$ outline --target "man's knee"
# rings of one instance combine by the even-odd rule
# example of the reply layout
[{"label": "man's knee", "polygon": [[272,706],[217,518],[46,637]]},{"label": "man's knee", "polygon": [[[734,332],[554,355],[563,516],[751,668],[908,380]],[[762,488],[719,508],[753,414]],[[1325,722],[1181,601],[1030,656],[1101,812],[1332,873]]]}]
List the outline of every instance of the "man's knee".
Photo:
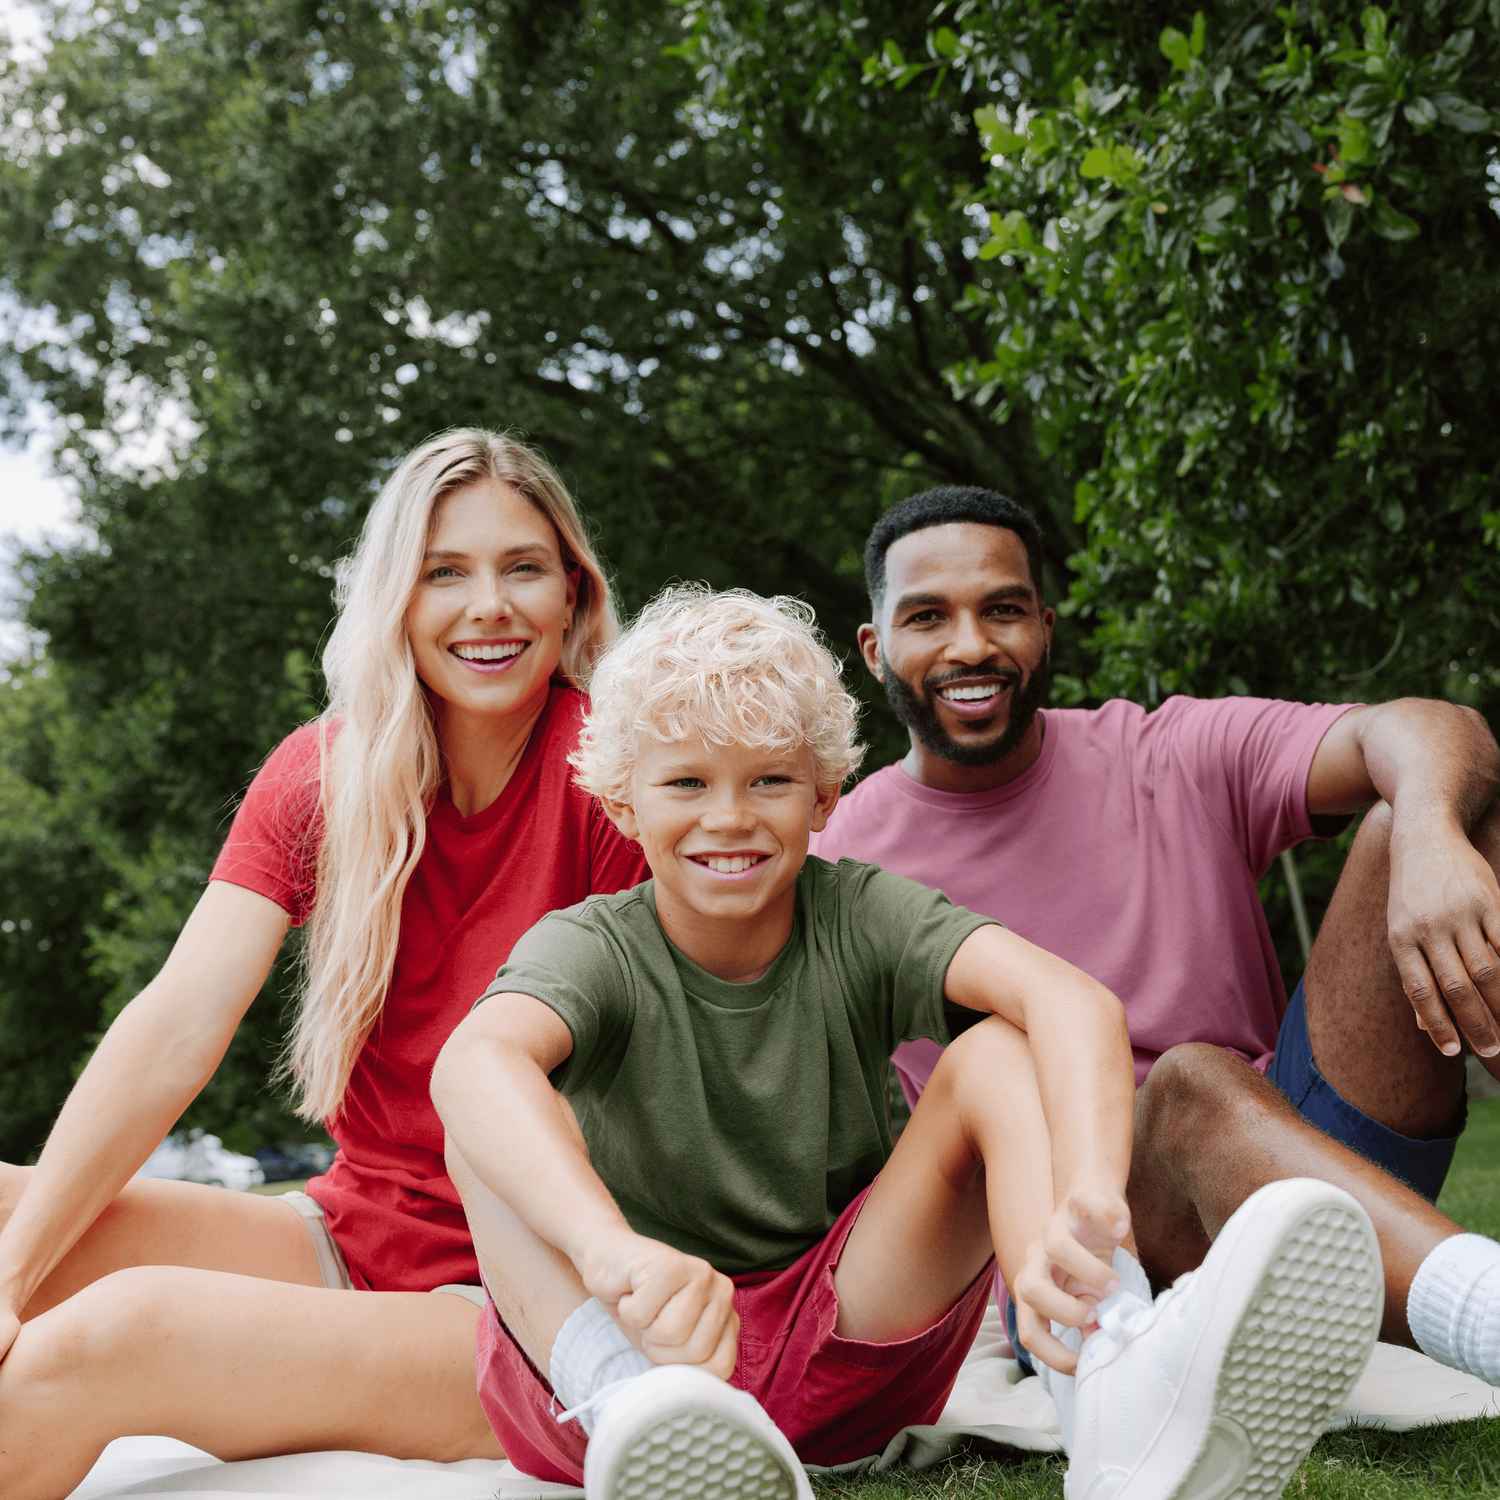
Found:
[{"label": "man's knee", "polygon": [[1270,1085],[1239,1056],[1210,1043],[1183,1043],[1169,1049],[1159,1057],[1137,1095],[1136,1134],[1140,1147],[1160,1148],[1196,1138],[1212,1123],[1228,1120],[1241,1105],[1259,1098]]}]

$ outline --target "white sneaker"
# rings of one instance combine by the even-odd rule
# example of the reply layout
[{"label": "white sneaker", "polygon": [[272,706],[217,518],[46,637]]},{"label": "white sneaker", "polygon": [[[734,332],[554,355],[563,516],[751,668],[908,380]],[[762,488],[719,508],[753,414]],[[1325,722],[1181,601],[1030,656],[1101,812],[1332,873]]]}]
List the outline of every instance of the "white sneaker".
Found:
[{"label": "white sneaker", "polygon": [[1380,1328],[1384,1273],[1369,1216],[1348,1193],[1318,1180],[1296,1179],[1274,1183],[1253,1194],[1228,1221],[1201,1265],[1150,1304],[1120,1293],[1100,1305],[1099,1331],[1084,1342],[1076,1377],[1066,1500],[1221,1500],[1280,1497],[1291,1476],[1331,1420],[1365,1366]]},{"label": "white sneaker", "polygon": [[661,1365],[621,1383],[598,1408],[595,1428],[586,1449],[584,1483],[587,1500],[812,1500],[811,1486],[792,1446],[754,1398],[695,1366]]}]

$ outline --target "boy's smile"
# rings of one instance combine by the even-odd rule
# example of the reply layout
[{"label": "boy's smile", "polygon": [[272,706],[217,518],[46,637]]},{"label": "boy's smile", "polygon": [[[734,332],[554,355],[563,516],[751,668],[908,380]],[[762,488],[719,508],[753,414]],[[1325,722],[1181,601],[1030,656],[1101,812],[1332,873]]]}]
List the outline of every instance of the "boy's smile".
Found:
[{"label": "boy's smile", "polygon": [[655,882],[657,913],[667,937],[686,955],[721,978],[748,982],[770,965],[791,933],[796,878],[805,861],[811,832],[822,828],[837,798],[837,789],[818,790],[812,749],[777,751],[742,745],[712,745],[698,738],[667,742],[643,734],[638,747],[630,804],[610,804],[610,812],[624,833],[640,841]]}]

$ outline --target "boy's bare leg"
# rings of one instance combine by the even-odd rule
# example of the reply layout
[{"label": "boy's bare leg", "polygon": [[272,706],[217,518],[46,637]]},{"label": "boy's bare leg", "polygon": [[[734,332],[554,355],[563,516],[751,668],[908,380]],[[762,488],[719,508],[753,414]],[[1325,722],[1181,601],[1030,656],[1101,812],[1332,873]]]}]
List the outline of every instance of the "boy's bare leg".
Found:
[{"label": "boy's bare leg", "polygon": [[838,1331],[844,1337],[880,1342],[908,1337],[936,1322],[960,1296],[994,1253],[1008,1282],[1016,1276],[1029,1249],[1043,1231],[1053,1211],[1051,1146],[1026,1036],[1000,1017],[987,1017],[946,1049],[887,1165],[873,1185],[846,1244],[835,1275],[840,1308]]},{"label": "boy's bare leg", "polygon": [[109,1274],[23,1326],[0,1370],[0,1491],[10,1500],[59,1500],[71,1491],[114,1437],[145,1433],[175,1436],[228,1460],[324,1449],[349,1449],[436,1460],[501,1456],[475,1395],[473,1351],[478,1310],[459,1297],[333,1291],[196,1269],[151,1266]]},{"label": "boy's bare leg", "polygon": [[1197,1266],[1226,1220],[1249,1195],[1271,1181],[1305,1176],[1331,1182],[1352,1194],[1370,1216],[1380,1244],[1387,1288],[1381,1338],[1413,1347],[1405,1310],[1412,1280],[1427,1253],[1461,1229],[1408,1187],[1306,1121],[1275,1086],[1234,1055],[1208,1044],[1184,1044],[1163,1055],[1138,1095],[1129,1200],[1144,1265],[1159,1283]]},{"label": "boy's bare leg", "polygon": [[[150,1265],[186,1266],[311,1286],[323,1284],[306,1222],[290,1205],[272,1197],[195,1184],[138,1179],[129,1183],[40,1287],[23,1312],[23,1321],[41,1314],[102,1277],[125,1268]],[[31,1169],[0,1163],[0,1227],[7,1221],[26,1184]]]}]

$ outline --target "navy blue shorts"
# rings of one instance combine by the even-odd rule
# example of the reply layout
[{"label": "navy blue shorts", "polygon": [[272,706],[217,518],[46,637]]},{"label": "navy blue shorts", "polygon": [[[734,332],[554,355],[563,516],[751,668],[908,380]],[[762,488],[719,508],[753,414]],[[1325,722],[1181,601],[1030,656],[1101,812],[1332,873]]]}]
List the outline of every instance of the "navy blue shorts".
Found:
[{"label": "navy blue shorts", "polygon": [[[1283,1018],[1267,1076],[1311,1124],[1393,1175],[1431,1202],[1435,1202],[1445,1181],[1467,1113],[1464,1105],[1453,1136],[1427,1139],[1409,1138],[1372,1119],[1342,1097],[1322,1075],[1314,1062],[1307,1030],[1304,984],[1299,981]],[[1007,1303],[1007,1330],[1024,1371],[1034,1373],[1032,1361],[1018,1341],[1014,1303]]]}]

